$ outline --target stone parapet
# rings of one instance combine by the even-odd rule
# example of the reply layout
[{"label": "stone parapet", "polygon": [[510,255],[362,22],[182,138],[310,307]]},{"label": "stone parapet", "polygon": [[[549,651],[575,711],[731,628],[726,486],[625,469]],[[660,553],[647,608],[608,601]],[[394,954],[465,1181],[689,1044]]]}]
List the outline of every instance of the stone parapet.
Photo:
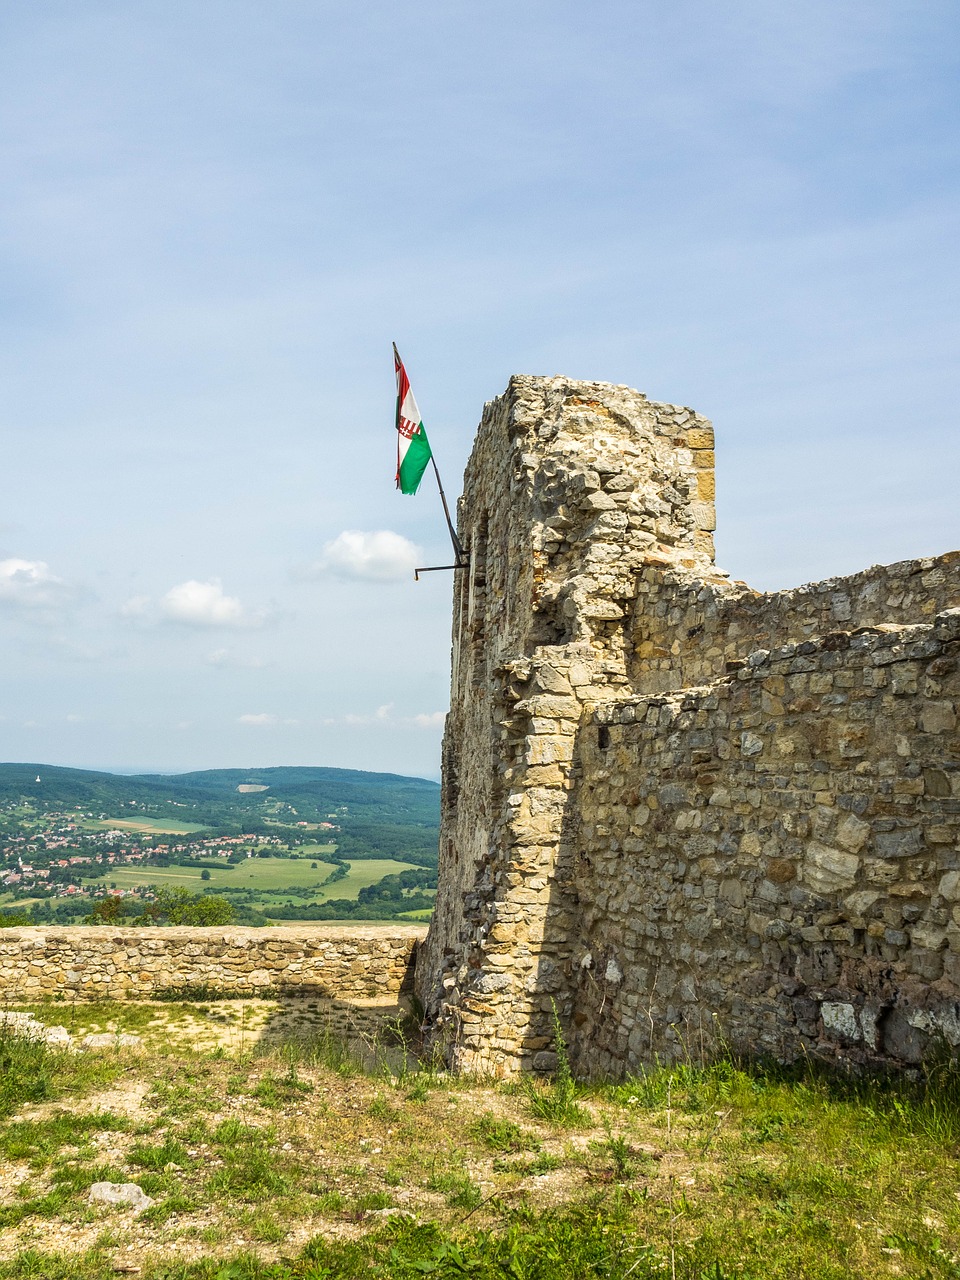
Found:
[{"label": "stone parapet", "polygon": [[213,998],[219,995],[309,994],[340,999],[396,1001],[412,973],[413,953],[426,932],[424,928],[308,926],[270,928],[220,927],[121,928],[113,927],[33,927],[0,929],[0,1001],[24,1002],[54,999],[143,999],[178,991],[203,991]]}]

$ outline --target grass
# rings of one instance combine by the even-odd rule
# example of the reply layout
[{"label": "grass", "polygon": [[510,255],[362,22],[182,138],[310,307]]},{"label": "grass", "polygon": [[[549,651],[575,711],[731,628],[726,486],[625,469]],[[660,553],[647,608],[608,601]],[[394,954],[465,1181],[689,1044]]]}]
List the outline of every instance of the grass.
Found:
[{"label": "grass", "polygon": [[472,1127],[472,1132],[487,1149],[494,1152],[515,1152],[539,1150],[541,1144],[537,1136],[526,1131],[514,1121],[497,1117],[488,1113],[479,1117]]},{"label": "grass", "polygon": [[[97,1084],[107,1084],[118,1075],[119,1068],[116,1062],[108,1057],[98,1058],[75,1056],[61,1049],[54,1049],[42,1042],[17,1035],[5,1025],[0,1025],[0,1122],[27,1105],[44,1103]],[[0,1143],[4,1142],[7,1129],[0,1132]]]},{"label": "grass", "polygon": [[[656,1068],[621,1083],[582,1085],[565,1076],[561,1053],[555,1078],[534,1090],[482,1080],[452,1079],[440,1070],[388,1071],[383,1057],[371,1073],[332,1034],[311,1030],[224,1056],[183,1039],[180,1009],[126,1006],[131,1022],[152,1029],[140,1050],[68,1054],[33,1044],[7,1049],[6,1116],[0,1124],[0,1279],[104,1280],[134,1256],[143,1280],[318,1280],[322,1277],[511,1279],[814,1280],[960,1277],[960,1069],[946,1060],[917,1077],[874,1080],[730,1061]],[[142,1215],[87,1206],[88,1185],[100,1179],[137,1182],[156,1203]],[[86,1024],[117,1021],[118,1006],[87,1006]],[[67,1021],[74,1007],[36,1010],[45,1022]],[[181,1031],[165,1036],[155,1020],[165,1013]]]},{"label": "grass", "polygon": [[579,1090],[573,1078],[557,1009],[553,1004],[552,1015],[556,1064],[552,1080],[547,1084],[541,1081],[529,1079],[524,1081],[532,1115],[538,1118],[560,1126],[573,1127],[583,1127],[590,1123],[590,1113],[576,1100]]}]

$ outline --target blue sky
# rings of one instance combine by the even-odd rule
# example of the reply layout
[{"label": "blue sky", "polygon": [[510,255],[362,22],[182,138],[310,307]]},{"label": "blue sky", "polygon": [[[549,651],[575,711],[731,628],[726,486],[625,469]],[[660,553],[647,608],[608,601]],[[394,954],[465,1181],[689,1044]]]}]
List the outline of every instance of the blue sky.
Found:
[{"label": "blue sky", "polygon": [[960,545],[957,343],[959,10],[954,2],[717,0],[467,3],[204,0],[204,4],[35,0],[0,10],[0,421],[4,458],[0,534],[0,758],[133,770],[313,763],[436,775],[449,663],[449,575],[411,582],[409,541],[430,564],[447,553],[436,497],[400,498],[393,487],[391,339],[399,343],[450,491],[455,493],[482,405],[517,371],[627,382],[656,398],[695,406],[717,426],[719,563],[757,587],[781,587]]}]

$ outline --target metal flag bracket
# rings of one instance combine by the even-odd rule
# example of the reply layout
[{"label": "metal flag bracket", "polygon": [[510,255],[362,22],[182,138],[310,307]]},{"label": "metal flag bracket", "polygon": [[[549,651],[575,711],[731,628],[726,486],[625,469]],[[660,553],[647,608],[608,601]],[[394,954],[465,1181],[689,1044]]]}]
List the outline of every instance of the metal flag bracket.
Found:
[{"label": "metal flag bracket", "polygon": [[432,572],[450,570],[461,570],[469,567],[469,558],[464,558],[454,564],[442,566],[420,567],[415,569],[415,581],[419,581],[420,574],[427,572]]}]

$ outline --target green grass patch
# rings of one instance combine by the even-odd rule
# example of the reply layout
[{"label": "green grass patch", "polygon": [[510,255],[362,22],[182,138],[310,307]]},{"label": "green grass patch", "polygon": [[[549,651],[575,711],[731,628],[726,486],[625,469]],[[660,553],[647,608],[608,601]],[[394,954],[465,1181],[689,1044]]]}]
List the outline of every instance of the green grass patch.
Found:
[{"label": "green grass patch", "polygon": [[471,1128],[471,1132],[488,1150],[499,1153],[510,1152],[535,1151],[540,1149],[540,1142],[535,1135],[524,1130],[516,1123],[508,1119],[499,1118],[487,1113],[478,1118]]},{"label": "green grass patch", "polygon": [[5,1118],[25,1104],[43,1101],[52,1096],[57,1055],[45,1043],[16,1034],[5,1026],[0,1029],[0,1118]]},{"label": "green grass patch", "polygon": [[92,1134],[103,1132],[122,1132],[129,1129],[130,1123],[126,1117],[117,1116],[105,1111],[87,1113],[59,1112],[40,1120],[18,1121],[5,1126],[0,1133],[0,1151],[7,1159],[30,1162],[35,1165],[42,1165],[65,1146],[78,1145]]},{"label": "green grass patch", "polygon": [[[960,1280],[960,1066],[948,1059],[908,1075],[878,1079],[728,1060],[653,1069],[621,1083],[580,1084],[566,1074],[560,1047],[554,1079],[523,1086],[448,1078],[444,1072],[367,1072],[331,1032],[215,1058],[176,1041],[136,1054],[55,1054],[45,1064],[49,1097],[84,1094],[106,1062],[140,1109],[129,1125],[119,1114],[54,1111],[0,1122],[0,1165],[13,1171],[0,1210],[4,1236],[0,1280],[43,1276],[105,1280],[135,1231],[142,1280],[315,1280],[470,1276],[483,1280],[645,1280],[895,1280]],[[89,1210],[85,1193],[93,1180],[135,1181],[157,1202],[141,1218]],[[68,1254],[95,1216],[102,1229],[100,1252]],[[64,1226],[62,1258],[18,1248],[52,1238]],[[342,1224],[298,1252],[294,1243],[333,1217]],[[546,1125],[531,1122],[531,1092],[548,1101]],[[69,1021],[69,1007],[36,1010],[42,1021]],[[573,1105],[584,1114],[574,1133],[563,1127]],[[414,1220],[377,1216],[392,1208],[410,1212]],[[90,1005],[91,1026],[109,1020]]]},{"label": "green grass patch", "polygon": [[162,1171],[169,1164],[183,1166],[189,1162],[186,1149],[180,1142],[172,1138],[167,1138],[163,1143],[154,1145],[144,1144],[136,1144],[129,1152],[127,1158],[130,1164],[147,1170]]},{"label": "green grass patch", "polygon": [[27,1104],[45,1102],[70,1093],[81,1093],[97,1085],[106,1085],[123,1070],[116,1056],[74,1055],[60,1048],[17,1034],[8,1027],[0,1025],[0,1121]]},{"label": "green grass patch", "polygon": [[280,1075],[267,1071],[257,1083],[253,1091],[253,1096],[257,1098],[263,1106],[273,1109],[281,1108],[313,1092],[313,1085],[299,1077],[296,1062],[291,1062],[286,1072]]}]

